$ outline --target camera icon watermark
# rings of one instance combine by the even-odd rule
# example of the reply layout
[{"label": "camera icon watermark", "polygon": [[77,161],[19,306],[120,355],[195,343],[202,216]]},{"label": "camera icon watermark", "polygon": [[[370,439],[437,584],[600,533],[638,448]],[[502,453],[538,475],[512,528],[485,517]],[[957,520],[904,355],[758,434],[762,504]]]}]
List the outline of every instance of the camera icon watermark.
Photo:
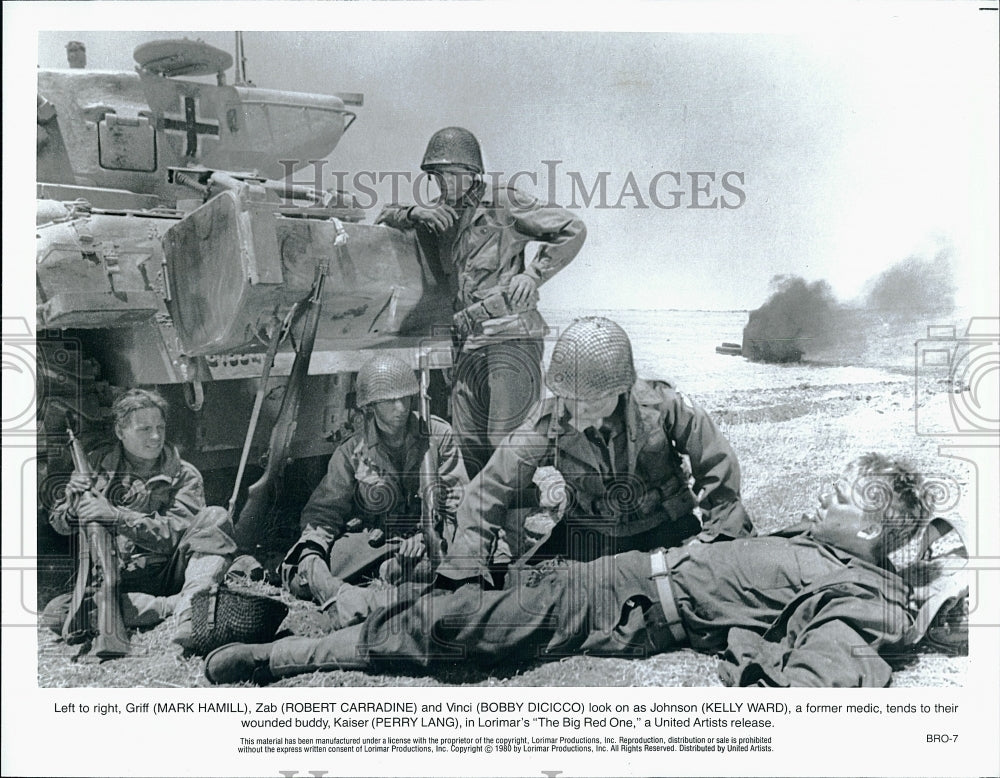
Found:
[{"label": "camera icon watermark", "polygon": [[84,357],[83,345],[78,339],[55,332],[43,331],[36,334],[27,320],[20,317],[4,317],[2,334],[4,395],[3,402],[2,442],[4,469],[9,475],[4,501],[4,516],[10,519],[5,525],[3,555],[4,596],[3,626],[36,626],[36,576],[40,566],[59,567],[70,559],[66,551],[42,541],[49,509],[59,501],[72,470],[68,455],[66,429],[68,416],[73,413],[75,425],[92,423],[99,415],[93,397],[88,408],[85,385],[94,383],[96,367]]},{"label": "camera icon watermark", "polygon": [[[964,334],[959,335],[954,325],[932,325],[928,327],[928,337],[916,342],[915,381],[915,421],[917,434],[937,436],[972,436],[995,437],[1000,435],[1000,318],[972,317]],[[944,404],[935,398],[943,392],[948,396]]]}]

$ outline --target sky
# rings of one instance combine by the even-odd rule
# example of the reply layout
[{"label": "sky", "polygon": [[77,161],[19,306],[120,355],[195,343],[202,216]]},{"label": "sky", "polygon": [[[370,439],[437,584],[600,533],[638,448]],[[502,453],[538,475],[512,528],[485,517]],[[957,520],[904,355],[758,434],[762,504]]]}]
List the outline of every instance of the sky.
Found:
[{"label": "sky", "polygon": [[[877,273],[913,254],[931,255],[941,239],[953,244],[959,303],[989,313],[997,308],[998,106],[996,15],[946,12],[932,3],[921,12],[768,24],[756,19],[751,33],[710,21],[686,26],[661,19],[623,29],[681,28],[680,32],[609,31],[619,20],[587,30],[472,31],[482,20],[453,10],[447,31],[259,31],[248,17],[245,36],[248,77],[259,86],[309,92],[363,92],[366,99],[327,167],[352,175],[362,170],[416,172],[428,138],[437,128],[454,124],[470,128],[481,140],[487,168],[508,180],[520,170],[519,188],[572,206],[588,227],[588,241],[574,262],[543,289],[543,304],[562,307],[750,309],[765,301],[772,276],[786,274],[828,280],[839,297],[852,300]],[[38,66],[64,67],[66,40],[85,41],[91,68],[132,69],[132,49],[143,41],[167,37],[199,38],[232,52],[232,32],[175,30],[177,18],[159,15],[160,32],[144,33],[89,29],[38,30]],[[592,188],[604,172],[606,207],[586,206],[579,185]],[[322,28],[308,14],[289,14],[283,25]],[[693,193],[694,172],[697,177],[705,192]]]}]

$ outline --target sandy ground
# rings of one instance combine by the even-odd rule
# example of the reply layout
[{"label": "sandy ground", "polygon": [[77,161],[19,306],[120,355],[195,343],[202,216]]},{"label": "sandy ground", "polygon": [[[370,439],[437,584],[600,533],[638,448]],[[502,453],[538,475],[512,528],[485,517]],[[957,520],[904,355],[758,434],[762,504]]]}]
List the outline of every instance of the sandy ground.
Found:
[{"label": "sandy ground", "polygon": [[[743,498],[761,533],[773,530],[812,510],[822,484],[838,476],[843,464],[859,454],[874,450],[905,457],[924,473],[941,475],[957,486],[957,511],[968,496],[970,473],[962,462],[938,456],[938,438],[916,433],[915,416],[922,413],[921,424],[946,424],[955,389],[940,379],[918,393],[906,372],[864,368],[822,369],[806,366],[762,366],[754,373],[775,372],[756,387],[729,391],[720,389],[696,396],[720,424],[739,455],[743,473]],[[556,662],[508,668],[486,673],[464,667],[431,676],[369,675],[357,672],[320,673],[284,680],[282,686],[431,686],[460,684],[486,686],[719,686],[716,658],[684,650],[643,659],[572,657]],[[166,624],[134,636],[132,657],[99,664],[87,656],[71,661],[78,648],[63,644],[52,634],[39,629],[39,686],[191,687],[205,685],[201,658],[183,656],[180,649],[169,642],[170,631]],[[919,650],[894,659],[893,686],[954,686],[965,684],[967,658]],[[285,625],[300,634],[319,635],[326,630],[325,618],[307,606],[285,598],[293,610]],[[58,570],[48,574],[48,588],[40,575],[40,592],[51,592]],[[268,593],[281,597],[279,590],[259,584]]]}]

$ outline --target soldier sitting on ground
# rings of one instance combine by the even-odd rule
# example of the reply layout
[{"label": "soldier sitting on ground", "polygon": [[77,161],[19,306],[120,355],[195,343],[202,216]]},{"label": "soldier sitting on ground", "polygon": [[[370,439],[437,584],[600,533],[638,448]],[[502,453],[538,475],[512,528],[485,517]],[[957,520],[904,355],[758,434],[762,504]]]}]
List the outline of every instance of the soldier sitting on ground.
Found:
[{"label": "soldier sitting on ground", "polygon": [[[117,399],[112,408],[116,440],[108,442],[87,454],[94,480],[75,472],[67,484],[65,496],[50,511],[50,524],[61,534],[73,534],[79,521],[98,522],[113,530],[121,572],[122,613],[127,627],[153,626],[172,615],[176,618],[174,641],[188,648],[191,640],[191,598],[222,580],[236,549],[232,522],[224,507],[206,507],[202,477],[194,466],[180,458],[176,448],[165,440],[168,404],[157,392],[132,388]],[[59,633],[64,625],[73,595],[65,594],[54,598],[45,608],[42,621]]]},{"label": "soldier sitting on ground", "polygon": [[442,523],[435,530],[447,543],[454,533],[454,509],[469,478],[449,424],[433,415],[430,420],[431,438],[421,433],[420,422],[412,404],[420,389],[414,371],[402,360],[391,355],[378,355],[361,367],[356,380],[356,405],[364,412],[364,427],[337,448],[330,458],[326,474],[301,513],[301,536],[286,555],[282,565],[282,581],[294,596],[316,602],[341,624],[354,623],[368,613],[363,594],[354,584],[379,574],[390,582],[422,575],[429,580],[426,558],[425,538],[420,526],[420,466],[430,443],[437,446],[440,501],[442,505]]},{"label": "soldier sitting on ground", "polygon": [[[259,682],[320,670],[434,669],[469,660],[482,664],[564,658],[573,653],[637,658],[685,647],[723,655],[719,673],[728,685],[751,686],[881,687],[890,683],[892,670],[884,655],[922,640],[934,613],[968,597],[959,572],[957,586],[925,586],[935,560],[928,560],[929,519],[920,476],[899,462],[872,453],[852,462],[834,487],[823,492],[815,513],[796,525],[771,535],[652,551],[632,551],[583,563],[554,559],[538,567],[511,570],[503,590],[484,591],[477,580],[453,589],[399,589],[396,601],[372,614],[366,622],[317,638],[290,637],[270,644],[224,646],[206,657],[206,676],[212,683]],[[921,603],[917,590],[934,593]]]}]

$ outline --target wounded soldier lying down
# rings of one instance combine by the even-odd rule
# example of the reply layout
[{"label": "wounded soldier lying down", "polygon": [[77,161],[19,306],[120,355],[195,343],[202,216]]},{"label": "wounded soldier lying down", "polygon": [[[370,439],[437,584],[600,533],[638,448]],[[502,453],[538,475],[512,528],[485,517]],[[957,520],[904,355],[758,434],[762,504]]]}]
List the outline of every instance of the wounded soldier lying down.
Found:
[{"label": "wounded soldier lying down", "polygon": [[[883,655],[920,641],[928,625],[927,610],[962,597],[961,584],[943,570],[940,580],[953,580],[952,587],[914,586],[909,575],[922,568],[918,583],[927,584],[927,546],[943,520],[931,518],[922,500],[922,480],[903,464],[872,453],[852,462],[836,485],[823,492],[814,515],[775,534],[647,552],[631,551],[583,563],[554,559],[532,569],[512,569],[502,590],[485,590],[479,580],[447,584],[452,588],[401,587],[390,601],[360,624],[317,638],[292,637],[262,645],[230,644],[207,658],[206,675],[212,683],[265,682],[315,670],[437,668],[468,660],[484,665],[521,660],[555,659],[574,654],[641,657],[682,647],[723,655],[720,672],[726,684],[774,686],[886,686],[892,672]],[[914,604],[915,592],[929,602],[923,609]]]}]

